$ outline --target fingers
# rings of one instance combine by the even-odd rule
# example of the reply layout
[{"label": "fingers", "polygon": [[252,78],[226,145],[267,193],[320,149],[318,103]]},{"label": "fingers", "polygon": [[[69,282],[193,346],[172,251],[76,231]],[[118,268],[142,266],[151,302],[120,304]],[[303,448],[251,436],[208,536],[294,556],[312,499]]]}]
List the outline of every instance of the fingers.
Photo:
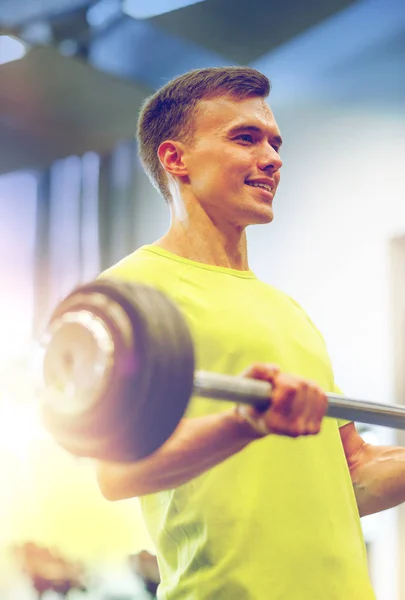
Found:
[{"label": "fingers", "polygon": [[269,363],[254,363],[242,372],[241,376],[249,378],[264,380],[272,383],[275,377],[280,374],[280,368],[276,365]]},{"label": "fingers", "polygon": [[280,374],[276,379],[273,389],[271,406],[264,416],[268,428],[271,432],[294,437],[318,434],[321,428],[321,424],[327,408],[327,401],[326,396],[316,383],[286,374]]},{"label": "fingers", "polygon": [[245,376],[269,381],[273,387],[271,398],[271,407],[264,413],[260,413],[251,407],[242,408],[240,414],[262,435],[271,433],[295,437],[319,434],[321,428],[322,420],[327,410],[327,397],[321,388],[314,382],[281,372],[277,366],[263,363],[258,363],[250,367],[242,374]]}]

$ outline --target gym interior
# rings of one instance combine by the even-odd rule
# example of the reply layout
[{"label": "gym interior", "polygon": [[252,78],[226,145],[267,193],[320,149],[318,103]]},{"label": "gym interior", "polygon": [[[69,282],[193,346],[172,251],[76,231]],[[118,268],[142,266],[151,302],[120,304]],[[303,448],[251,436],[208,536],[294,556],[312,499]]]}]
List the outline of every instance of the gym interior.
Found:
[{"label": "gym interior", "polygon": [[[302,305],[320,329],[327,343],[339,387],[349,396],[390,404],[405,405],[405,177],[405,4],[400,0],[312,0],[303,7],[297,0],[280,3],[257,0],[4,0],[0,4],[0,333],[0,596],[2,600],[53,599],[66,596],[69,600],[141,600],[155,597],[159,576],[152,543],[145,528],[137,498],[111,504],[99,492],[91,459],[74,457],[55,442],[45,428],[39,414],[41,379],[41,334],[52,310],[74,287],[97,278],[99,273],[130,253],[164,234],[169,224],[166,203],[147,178],[140,163],[135,135],[138,114],[145,98],[174,77],[192,69],[246,64],[264,73],[273,83],[269,101],[283,135],[283,172],[274,207],[275,221],[269,226],[252,226],[248,231],[251,269],[264,281],[284,290]],[[362,519],[371,580],[378,600],[405,600],[405,505]],[[405,445],[405,434],[392,428],[361,424],[358,429],[370,443]]]}]

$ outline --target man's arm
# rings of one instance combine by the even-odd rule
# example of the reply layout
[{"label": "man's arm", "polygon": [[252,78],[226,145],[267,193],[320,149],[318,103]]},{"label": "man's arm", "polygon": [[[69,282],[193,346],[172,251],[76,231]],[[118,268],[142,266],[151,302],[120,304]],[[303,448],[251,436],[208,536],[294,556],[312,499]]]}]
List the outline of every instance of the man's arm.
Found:
[{"label": "man's arm", "polygon": [[281,373],[278,367],[269,364],[257,363],[248,368],[242,376],[265,380],[273,385],[271,406],[263,413],[258,412],[251,406],[247,406],[193,419],[184,418],[171,437],[153,454],[134,463],[97,462],[97,477],[101,492],[108,500],[120,500],[175,488],[189,481],[240,451],[252,441],[269,434],[280,434],[295,437],[302,435],[316,435],[319,431],[327,406],[326,394],[312,382],[286,374]]},{"label": "man's arm", "polygon": [[97,477],[100,490],[107,500],[119,500],[139,496],[177,487],[196,477],[243,449],[248,443],[260,437],[236,410],[232,410],[192,419],[183,419],[172,436],[153,454],[139,461],[132,463],[97,462]]},{"label": "man's arm", "polygon": [[366,443],[357,432],[353,423],[349,423],[340,429],[340,433],[353,484],[360,515],[364,516],[375,513],[397,506],[405,501],[405,447],[376,446]]}]

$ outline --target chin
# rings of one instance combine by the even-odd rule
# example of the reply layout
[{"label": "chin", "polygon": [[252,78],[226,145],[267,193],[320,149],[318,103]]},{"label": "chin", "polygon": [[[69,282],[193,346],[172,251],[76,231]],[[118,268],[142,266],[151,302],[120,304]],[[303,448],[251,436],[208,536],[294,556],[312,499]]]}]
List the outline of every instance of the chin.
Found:
[{"label": "chin", "polygon": [[258,212],[256,212],[251,215],[250,224],[268,224],[272,222],[274,218],[274,214],[272,209],[264,211]]}]

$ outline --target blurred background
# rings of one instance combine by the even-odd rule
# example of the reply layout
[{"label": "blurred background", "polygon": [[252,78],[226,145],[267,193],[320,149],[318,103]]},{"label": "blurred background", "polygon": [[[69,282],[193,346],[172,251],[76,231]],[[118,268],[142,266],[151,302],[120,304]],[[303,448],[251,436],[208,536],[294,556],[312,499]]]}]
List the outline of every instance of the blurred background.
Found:
[{"label": "blurred background", "polygon": [[[282,181],[275,203],[275,221],[269,226],[249,229],[250,265],[259,277],[297,298],[326,337],[340,387],[350,396],[405,404],[405,3],[401,0],[288,0],[120,0],[0,0],[0,598],[6,600],[59,597],[132,600],[153,597],[157,577],[151,543],[144,528],[136,500],[110,504],[100,497],[91,465],[59,450],[44,432],[36,412],[36,338],[52,307],[78,283],[87,281],[125,255],[162,235],[169,223],[167,207],[141,171],[134,135],[139,108],[144,98],[173,77],[193,68],[240,64],[256,67],[271,79],[273,88],[269,101],[284,136]],[[371,576],[379,600],[405,600],[405,507],[363,519]],[[405,444],[403,433],[367,427],[363,435],[376,442]],[[42,572],[55,574],[47,582]]]}]

